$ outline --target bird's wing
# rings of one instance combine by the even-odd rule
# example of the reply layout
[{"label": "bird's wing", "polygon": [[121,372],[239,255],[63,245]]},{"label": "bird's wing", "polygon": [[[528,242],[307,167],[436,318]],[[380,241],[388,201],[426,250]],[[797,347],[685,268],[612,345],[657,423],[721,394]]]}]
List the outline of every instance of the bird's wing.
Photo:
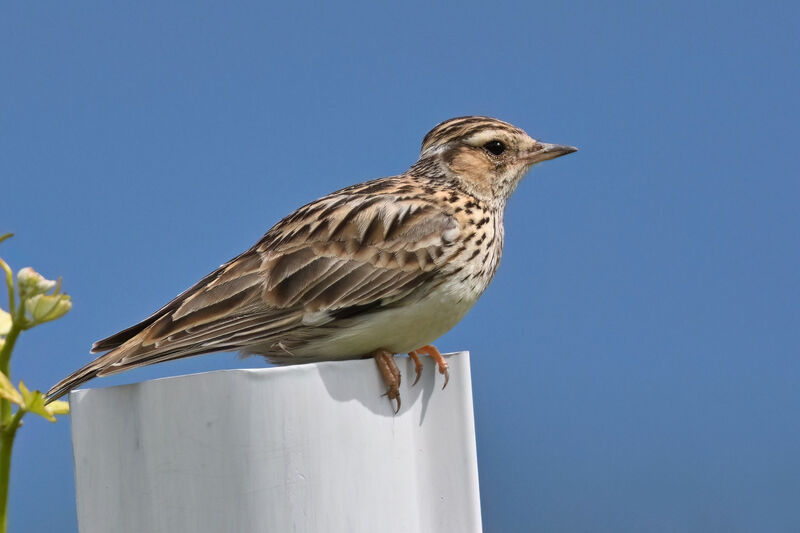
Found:
[{"label": "bird's wing", "polygon": [[436,267],[451,256],[454,241],[460,229],[457,221],[432,202],[421,200],[418,196],[390,194],[355,194],[348,192],[329,196],[302,208],[276,225],[250,250],[226,264],[165,307],[160,316],[137,335],[138,348],[118,362],[124,365],[141,356],[150,357],[180,349],[211,351],[240,349],[273,337],[299,325],[317,325],[335,318],[390,304],[408,295],[437,272]]},{"label": "bird's wing", "polygon": [[385,178],[334,193],[301,208],[278,223],[252,248],[214,271],[143,322],[95,344],[92,351],[112,350],[74,374],[88,376],[78,382],[134,367],[206,352],[243,349],[254,344],[279,340],[281,335],[296,328],[320,325],[335,319],[374,310],[403,299],[436,275],[440,267],[462,251],[455,241],[461,229],[457,221],[422,191],[398,178]]}]

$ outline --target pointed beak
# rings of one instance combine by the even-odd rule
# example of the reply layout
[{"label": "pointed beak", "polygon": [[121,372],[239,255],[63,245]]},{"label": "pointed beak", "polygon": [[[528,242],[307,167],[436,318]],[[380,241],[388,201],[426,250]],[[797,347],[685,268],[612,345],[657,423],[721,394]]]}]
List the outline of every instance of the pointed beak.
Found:
[{"label": "pointed beak", "polygon": [[525,162],[531,165],[544,161],[552,159],[578,151],[576,147],[565,145],[559,145],[539,142],[538,141],[533,149],[521,157]]}]

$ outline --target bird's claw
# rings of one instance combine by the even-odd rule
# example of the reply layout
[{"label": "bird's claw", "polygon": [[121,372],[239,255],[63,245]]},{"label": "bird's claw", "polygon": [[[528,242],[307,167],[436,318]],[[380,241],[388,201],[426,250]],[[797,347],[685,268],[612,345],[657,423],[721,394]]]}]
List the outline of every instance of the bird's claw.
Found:
[{"label": "bird's claw", "polygon": [[420,359],[416,351],[412,351],[408,353],[410,359],[414,362],[415,366],[415,370],[416,376],[414,381],[412,384],[412,388],[418,382],[422,374],[423,368],[423,364]]},{"label": "bird's claw", "polygon": [[373,355],[377,365],[383,379],[387,387],[387,391],[382,396],[388,397],[390,401],[395,399],[396,405],[394,412],[396,415],[399,411],[401,406],[401,401],[399,393],[399,388],[401,381],[401,374],[394,360],[394,354],[385,350],[379,350]]},{"label": "bird's claw", "polygon": [[396,405],[394,409],[394,414],[397,414],[399,412],[401,405],[401,399],[399,393],[399,391],[395,390],[386,390],[388,391],[380,396],[385,396],[389,398],[390,402],[395,399]]},{"label": "bird's claw", "polygon": [[[437,348],[431,345],[427,345],[413,351],[409,354],[415,362],[420,364],[418,356],[419,353],[423,353],[429,355],[436,361],[439,373],[443,375],[445,379],[442,390],[446,387],[449,381],[449,365]],[[417,380],[421,372],[421,367],[417,367]]]}]

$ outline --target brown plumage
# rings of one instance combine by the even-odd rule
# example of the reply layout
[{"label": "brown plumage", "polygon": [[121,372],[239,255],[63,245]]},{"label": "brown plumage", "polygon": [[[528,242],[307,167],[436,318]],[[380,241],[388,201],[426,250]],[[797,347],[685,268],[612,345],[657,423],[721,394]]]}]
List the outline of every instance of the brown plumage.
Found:
[{"label": "brown plumage", "polygon": [[[375,355],[388,386],[387,396],[398,401],[399,372],[389,354],[412,352],[428,344],[455,325],[475,302],[494,275],[501,256],[503,240],[502,214],[508,198],[532,164],[575,151],[572,147],[545,144],[531,139],[525,132],[500,120],[484,117],[460,117],[439,124],[424,137],[420,159],[406,173],[345,188],[305,205],[276,224],[250,249],[218,268],[145,320],[94,344],[92,352],[108,352],[56,384],[46,395],[54,400],[87,380],[144,365],[215,351],[239,351],[246,355],[258,354],[280,364],[355,358]],[[446,365],[439,355],[440,371],[446,372]]]}]

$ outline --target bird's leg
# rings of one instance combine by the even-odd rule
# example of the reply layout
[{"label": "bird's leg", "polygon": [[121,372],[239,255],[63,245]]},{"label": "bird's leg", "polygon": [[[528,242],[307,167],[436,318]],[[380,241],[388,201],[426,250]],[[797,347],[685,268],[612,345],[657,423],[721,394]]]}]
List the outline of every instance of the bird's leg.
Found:
[{"label": "bird's leg", "polygon": [[445,376],[445,381],[442,389],[445,388],[449,381],[449,365],[438,350],[438,349],[431,345],[427,345],[412,351],[417,355],[421,353],[431,356],[437,363],[439,373]]},{"label": "bird's leg", "polygon": [[418,382],[421,376],[423,369],[423,365],[421,361],[417,352],[412,350],[412,351],[408,353],[409,358],[413,361],[415,365],[415,369],[416,377],[412,385],[413,387]]},{"label": "bird's leg", "polygon": [[399,388],[401,381],[401,374],[394,360],[394,354],[386,350],[381,349],[375,352],[374,358],[383,379],[387,387],[387,392],[383,395],[388,397],[390,401],[396,400],[395,414],[399,412],[401,404],[399,393]]}]

